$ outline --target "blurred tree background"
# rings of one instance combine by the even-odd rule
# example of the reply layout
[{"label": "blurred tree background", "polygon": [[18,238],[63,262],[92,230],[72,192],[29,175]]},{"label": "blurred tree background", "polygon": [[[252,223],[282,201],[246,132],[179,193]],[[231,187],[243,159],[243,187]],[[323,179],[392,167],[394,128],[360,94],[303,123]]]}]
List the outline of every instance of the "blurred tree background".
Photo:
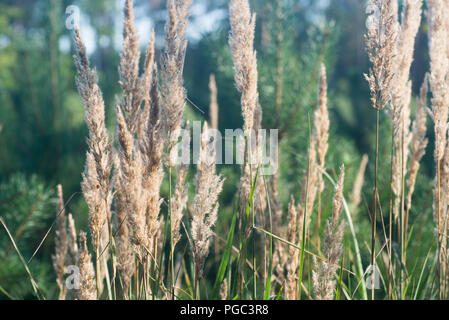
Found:
[{"label": "blurred tree background", "polygon": [[[53,221],[56,212],[54,200],[56,184],[63,184],[66,199],[79,190],[85,157],[87,129],[84,123],[84,110],[75,87],[72,32],[66,28],[66,8],[73,4],[81,10],[80,26],[86,39],[92,64],[97,68],[105,101],[108,125],[112,136],[115,127],[113,111],[115,96],[119,90],[117,69],[122,39],[121,38],[123,0],[0,0],[0,216],[4,217],[23,254],[29,258]],[[349,187],[364,153],[372,155],[375,129],[375,112],[370,106],[368,85],[362,77],[370,65],[364,47],[365,18],[365,0],[252,0],[252,7],[257,12],[256,48],[258,52],[260,102],[264,111],[264,128],[279,128],[281,133],[281,164],[280,182],[281,198],[284,209],[291,194],[298,196],[298,190],[306,163],[308,124],[316,104],[316,90],[320,63],[325,63],[328,71],[331,130],[328,163],[338,169],[340,163],[346,163]],[[227,0],[194,0],[188,33],[189,39],[185,70],[185,84],[191,104],[186,111],[186,118],[208,119],[209,98],[208,83],[211,72],[216,75],[218,88],[219,126],[221,130],[241,127],[240,98],[233,81],[233,68],[228,42],[229,23],[227,13]],[[23,281],[27,276],[2,229],[0,233],[0,298],[6,298],[1,287],[8,287],[9,294],[22,298],[31,296],[31,286],[24,288]],[[136,19],[143,51],[152,29],[156,31],[158,57],[163,46],[166,0],[134,0]],[[56,291],[50,260],[54,242],[49,238],[30,266],[40,279],[48,279],[43,286],[51,294]],[[426,20],[417,38],[415,62],[412,67],[413,90],[416,96],[428,66]],[[233,167],[221,167],[227,179],[222,199],[224,208],[231,205],[240,169]],[[420,173],[423,177],[414,198],[429,192],[433,166],[432,155],[428,151]],[[388,188],[390,133],[388,121],[384,121],[382,165],[386,168],[380,182]],[[68,206],[81,228],[86,229],[87,208],[82,197],[78,194]],[[370,163],[366,179],[371,182],[374,167]],[[370,194],[371,185],[367,182],[365,194]],[[361,219],[369,223],[365,212]],[[220,226],[220,230],[226,231],[227,226]]]}]

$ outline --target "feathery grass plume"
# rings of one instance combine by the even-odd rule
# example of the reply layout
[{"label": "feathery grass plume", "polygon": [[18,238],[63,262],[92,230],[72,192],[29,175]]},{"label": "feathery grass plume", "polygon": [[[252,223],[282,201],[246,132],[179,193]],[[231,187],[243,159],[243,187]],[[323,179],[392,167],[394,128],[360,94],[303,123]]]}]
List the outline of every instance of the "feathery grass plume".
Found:
[{"label": "feathery grass plume", "polygon": [[77,240],[77,234],[75,224],[75,222],[71,213],[69,213],[68,218],[68,264],[75,265],[79,264],[78,263],[78,258],[79,252]]},{"label": "feathery grass plume", "polygon": [[[119,83],[123,92],[123,96],[120,103],[129,130],[134,135],[137,128],[141,134],[142,126],[148,115],[148,104],[150,88],[152,80],[154,64],[154,48],[155,36],[153,30],[146,50],[144,67],[142,75],[139,76],[139,68],[140,52],[138,46],[138,39],[137,32],[134,25],[133,0],[126,0],[124,11],[124,28],[123,32],[124,44],[121,54],[121,60],[119,70]],[[141,111],[142,101],[145,105],[143,112]]]},{"label": "feathery grass plume", "polygon": [[121,177],[118,176],[121,174],[119,159],[117,153],[114,158],[115,166],[115,177],[116,185],[115,213],[116,247],[117,268],[121,279],[122,289],[124,299],[129,299],[128,293],[131,279],[135,269],[135,257],[131,241],[130,223],[127,209],[126,194],[121,189]]},{"label": "feathery grass plume", "polygon": [[124,8],[124,25],[123,36],[124,40],[123,49],[121,53],[121,57],[119,69],[119,83],[123,91],[122,105],[122,109],[125,115],[127,125],[133,134],[136,127],[143,98],[144,92],[140,86],[139,71],[139,67],[140,53],[138,45],[138,39],[137,32],[134,26],[133,0],[126,0]]},{"label": "feathery grass plume", "polygon": [[216,75],[212,74],[211,73],[209,81],[210,99],[210,116],[211,128],[214,129],[218,129],[218,112],[219,108],[217,100],[217,88],[215,76]]},{"label": "feathery grass plume", "polygon": [[[372,107],[376,110],[376,133],[374,171],[373,205],[371,243],[371,265],[374,267],[376,260],[376,250],[375,246],[377,213],[378,181],[378,170],[380,127],[380,111],[384,109],[392,99],[392,93],[393,83],[396,73],[396,62],[398,30],[398,5],[397,0],[369,0],[368,5],[372,11],[367,24],[368,30],[365,36],[366,49],[370,60],[373,66],[370,68],[369,73],[364,75],[369,84],[370,90]],[[372,277],[371,300],[375,299],[374,277]],[[391,236],[390,238],[390,249],[391,247]]]},{"label": "feathery grass plume", "polygon": [[351,195],[351,201],[354,208],[357,208],[361,201],[361,194],[364,181],[364,178],[366,169],[368,162],[368,155],[364,154],[362,158],[356,178],[354,182],[353,189]]},{"label": "feathery grass plume", "polygon": [[244,132],[250,132],[254,126],[254,114],[258,105],[258,94],[257,81],[258,77],[257,66],[257,56],[254,48],[255,14],[251,15],[250,7],[247,0],[231,0],[229,7],[231,30],[229,41],[234,64],[234,75],[237,88],[242,95],[241,100],[242,112],[244,120]]},{"label": "feathery grass plume", "polygon": [[[297,274],[299,265],[300,255],[299,257],[300,251],[296,248],[289,246],[288,251],[287,278],[285,286],[285,296],[287,300],[296,300],[298,297],[298,279]],[[295,244],[301,245],[301,241],[303,230],[304,212],[300,206],[296,207],[295,202],[292,195],[289,205],[288,212],[289,213],[288,220],[288,241]]]},{"label": "feathery grass plume", "polygon": [[183,114],[185,106],[186,95],[186,91],[183,86],[183,73],[187,42],[185,38],[185,33],[188,22],[189,10],[192,0],[167,0],[168,12],[168,16],[165,27],[165,51],[161,59],[161,99],[164,110],[164,120],[168,137],[169,167],[174,167],[177,153],[176,147],[183,122]]},{"label": "feathery grass plume", "polygon": [[[278,186],[279,172],[272,176],[268,185],[271,197],[269,199],[271,207],[272,213],[272,226],[273,234],[278,235],[280,238],[285,239],[287,238],[287,226],[283,222],[283,211],[279,199],[279,190]],[[284,276],[285,264],[286,266],[288,255],[284,252],[286,251],[285,244],[278,241],[273,243],[274,247],[273,252],[272,262],[274,273],[274,277],[272,277],[272,280],[277,282],[280,284],[284,282],[285,274]]]},{"label": "feathery grass plume", "polygon": [[[286,279],[285,278],[285,271],[286,267],[289,257],[287,254],[287,252],[285,244],[278,242],[277,241],[275,249],[273,253],[272,264],[273,264],[274,274],[273,281],[281,285],[283,285]],[[286,233],[284,233],[284,236],[279,236],[280,238],[285,239],[286,237]]]},{"label": "feathery grass plume", "polygon": [[391,91],[396,70],[395,59],[397,47],[396,43],[398,35],[397,14],[397,0],[369,0],[369,7],[373,9],[373,13],[370,17],[370,28],[365,36],[365,40],[368,54],[373,67],[369,69],[369,74],[364,75],[369,84],[370,88],[372,105],[375,109],[380,110],[384,109],[391,99]]},{"label": "feathery grass plume", "polygon": [[447,276],[448,260],[447,250],[448,242],[447,233],[448,235],[448,207],[449,197],[447,193],[449,189],[449,140],[447,140],[444,155],[441,161],[440,176],[440,183],[441,195],[439,196],[440,210],[439,220],[441,225],[439,229],[439,245],[438,249],[439,253],[438,259],[439,265],[438,273],[440,277],[439,284],[439,291],[440,299],[445,299],[446,295],[446,288],[448,280]]},{"label": "feathery grass plume", "polygon": [[224,279],[224,280],[220,288],[220,294],[219,292],[220,300],[227,300],[228,285],[227,280],[228,279]]},{"label": "feathery grass plume", "polygon": [[56,280],[59,290],[59,300],[64,300],[66,295],[66,289],[64,285],[64,279],[68,246],[67,225],[67,221],[65,211],[63,196],[62,186],[59,184],[57,187],[58,200],[57,213],[57,218],[55,244],[55,253],[52,257],[53,262],[53,266],[55,270],[56,276]]},{"label": "feathery grass plume", "polygon": [[[318,103],[318,107],[315,112],[314,123],[314,133],[317,145],[318,166],[320,166],[323,170],[325,167],[325,159],[328,148],[329,128],[330,123],[329,119],[329,115],[327,107],[327,84],[326,69],[323,63],[320,70],[319,86]],[[324,189],[324,183],[322,174],[318,172],[318,191],[321,193]]]},{"label": "feathery grass plume", "polygon": [[218,198],[223,186],[223,180],[221,176],[216,174],[215,162],[216,160],[215,140],[209,133],[207,122],[204,125],[201,141],[200,155],[197,167],[196,184],[196,192],[192,207],[191,237],[190,242],[192,249],[195,266],[195,297],[197,288],[198,280],[202,277],[202,273],[205,260],[208,254],[210,241],[213,235],[212,228],[216,222],[218,209],[219,205]]},{"label": "feathery grass plume", "polygon": [[399,26],[397,46],[395,59],[396,61],[397,70],[392,88],[392,98],[389,110],[390,115],[392,119],[394,152],[392,162],[392,189],[394,196],[394,215],[396,220],[399,220],[400,203],[403,192],[402,183],[404,176],[405,178],[409,149],[409,145],[411,140],[410,125],[410,111],[411,91],[410,70],[413,59],[415,40],[421,21],[421,14],[422,0],[406,0],[404,4],[402,15],[402,22]]},{"label": "feathery grass plume", "polygon": [[344,166],[342,165],[338,182],[336,186],[332,205],[333,207],[332,216],[326,225],[324,233],[323,250],[324,257],[327,261],[317,261],[316,257],[313,257],[315,266],[312,273],[315,298],[319,300],[332,300],[334,296],[334,292],[336,284],[334,278],[339,265],[340,257],[343,250],[342,241],[344,230],[344,221],[339,222],[339,218],[343,205],[343,196],[344,174],[345,176]]},{"label": "feathery grass plume", "polygon": [[436,234],[438,242],[438,255],[439,297],[443,298],[444,286],[446,275],[445,265],[447,242],[445,238],[447,231],[446,227],[447,201],[446,165],[445,165],[449,151],[447,148],[448,138],[447,140],[449,109],[449,86],[448,82],[449,60],[448,52],[449,42],[449,30],[445,21],[449,13],[448,5],[444,1],[432,0],[427,1],[428,9],[429,33],[430,77],[430,86],[432,94],[430,115],[434,123],[435,139],[435,151],[436,173],[434,196],[434,218],[436,226]]},{"label": "feathery grass plume", "polygon": [[172,235],[173,246],[174,248],[181,238],[180,229],[181,223],[187,203],[188,199],[188,186],[185,182],[188,171],[188,165],[182,164],[179,167],[175,192],[171,199],[172,213],[171,229]]},{"label": "feathery grass plume", "polygon": [[430,65],[431,70],[430,77],[430,86],[432,94],[431,103],[431,117],[434,122],[435,138],[435,158],[437,169],[437,175],[434,200],[434,215],[439,242],[441,241],[444,223],[442,214],[446,206],[440,202],[442,194],[447,191],[441,189],[440,177],[439,173],[442,166],[442,161],[444,156],[447,138],[449,109],[449,87],[448,82],[449,58],[447,54],[449,34],[445,21],[448,15],[448,9],[444,1],[434,0],[427,1],[428,7],[429,35],[429,43]]},{"label": "feathery grass plume", "polygon": [[[261,128],[262,116],[262,110],[259,103],[258,90],[258,86],[257,55],[254,49],[254,42],[255,24],[256,18],[255,14],[251,15],[250,7],[247,0],[232,0],[229,5],[229,9],[231,29],[229,40],[234,66],[234,77],[236,86],[241,95],[241,105],[244,122],[243,129],[247,138],[245,153],[246,164],[245,164],[240,184],[242,203],[246,204],[250,194],[252,184],[251,177],[255,177],[257,167],[256,165],[260,164],[262,152],[262,144],[261,137],[258,136],[258,132]],[[255,195],[255,201],[256,211],[260,213],[264,211],[266,207],[266,195],[263,183],[263,179],[259,177],[256,182]]]},{"label": "feathery grass plume", "polygon": [[145,62],[144,71],[141,77],[141,84],[143,88],[144,97],[143,95],[144,106],[143,110],[139,118],[138,129],[138,136],[139,140],[143,139],[145,132],[145,126],[148,119],[150,115],[150,96],[152,88],[153,83],[153,79],[157,79],[157,65],[155,61],[155,34],[154,29],[151,34],[149,42],[147,46],[145,58]]},{"label": "feathery grass plume", "polygon": [[427,115],[426,109],[427,109],[428,80],[428,73],[426,75],[420,91],[420,98],[412,128],[411,155],[409,169],[409,174],[407,182],[408,189],[407,200],[407,211],[410,210],[417,176],[421,160],[425,153],[428,142],[426,135],[427,129],[426,125]]},{"label": "feathery grass plume", "polygon": [[136,252],[142,260],[146,252],[151,248],[147,235],[145,194],[142,189],[142,178],[143,166],[141,156],[139,152],[137,152],[133,135],[129,130],[123,113],[121,107],[117,104],[116,108],[117,132],[117,137],[119,148],[118,152],[120,161],[118,166],[116,175],[117,179],[117,198],[119,202],[124,201],[118,205],[122,205],[127,212],[133,231],[133,241]]},{"label": "feathery grass plume", "polygon": [[329,115],[327,107],[327,82],[326,69],[324,64],[321,64],[318,91],[318,107],[314,114],[314,129],[313,134],[317,144],[317,164],[319,168],[316,173],[317,175],[318,208],[317,217],[317,229],[320,230],[321,226],[321,194],[324,190],[324,184],[323,175],[320,169],[325,170],[325,159],[328,148],[329,128],[330,123],[329,119]]},{"label": "feathery grass plume", "polygon": [[95,280],[95,273],[93,264],[91,256],[88,251],[86,238],[86,234],[82,231],[79,236],[80,240],[79,266],[80,272],[80,287],[78,292],[79,296],[78,295],[79,300],[98,300]]},{"label": "feathery grass plume", "polygon": [[110,184],[110,179],[112,164],[112,156],[111,145],[105,123],[105,112],[104,103],[100,89],[97,84],[98,80],[97,74],[95,70],[90,68],[89,62],[79,29],[77,26],[75,32],[75,40],[77,48],[77,54],[75,57],[75,63],[77,71],[76,81],[79,93],[86,111],[85,118],[89,131],[89,137],[87,141],[89,149],[87,155],[85,169],[82,175],[82,189],[84,196],[89,208],[89,222],[95,251],[98,252],[101,233],[110,215],[110,208],[112,200],[112,194]]},{"label": "feathery grass plume", "polygon": [[[152,242],[148,229],[147,218],[148,194],[142,174],[146,165],[145,160],[149,157],[144,153],[145,149],[141,145],[145,143],[145,129],[151,110],[150,100],[151,88],[153,84],[155,74],[154,53],[154,31],[151,35],[146,52],[143,74],[139,77],[139,65],[140,53],[138,49],[138,39],[134,25],[134,19],[132,1],[127,0],[124,10],[125,21],[123,34],[124,38],[124,46],[121,56],[121,64],[119,70],[120,82],[123,92],[123,96],[116,108],[117,128],[117,134],[119,149],[119,172],[117,176],[119,185],[117,189],[119,200],[118,206],[126,210],[130,225],[133,231],[132,239],[141,262],[144,256],[151,251]],[[131,255],[127,243],[122,254]],[[123,266],[128,274],[132,266]],[[138,129],[138,140],[134,135]],[[144,109],[142,113],[142,102],[144,102]]]},{"label": "feathery grass plume", "polygon": [[[142,123],[149,118],[149,97],[153,74],[154,64],[154,32],[152,32],[146,52],[144,72],[139,78],[139,65],[140,53],[138,49],[138,39],[134,25],[134,18],[132,0],[127,0],[124,9],[125,20],[123,33],[124,41],[124,47],[121,56],[121,64],[119,70],[120,82],[123,92],[123,96],[116,108],[118,142],[121,173],[116,176],[125,180],[121,182],[120,192],[127,194],[119,197],[126,201],[125,207],[133,221],[136,239],[136,243],[148,250],[148,245],[145,218],[145,195],[142,189],[142,179],[141,174],[143,167],[142,158],[135,137],[136,129],[142,130]],[[145,104],[144,111],[141,115],[141,107],[143,100]],[[140,139],[143,132],[139,132]]]},{"label": "feathery grass plume", "polygon": [[159,230],[160,224],[159,220],[160,206],[163,200],[160,196],[160,190],[164,174],[162,160],[164,145],[166,141],[164,134],[164,123],[161,117],[161,104],[157,81],[157,67],[154,66],[152,80],[150,89],[148,118],[146,120],[143,131],[144,133],[139,142],[140,154],[142,158],[143,169],[141,172],[143,193],[145,196],[145,222],[147,230],[147,238],[152,243]]}]

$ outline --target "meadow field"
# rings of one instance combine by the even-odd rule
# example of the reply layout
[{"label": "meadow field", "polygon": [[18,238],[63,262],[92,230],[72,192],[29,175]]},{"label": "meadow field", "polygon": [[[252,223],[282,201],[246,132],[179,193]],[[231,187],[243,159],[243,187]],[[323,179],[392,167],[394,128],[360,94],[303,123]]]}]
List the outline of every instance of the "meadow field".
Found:
[{"label": "meadow field", "polygon": [[449,138],[449,3],[445,0],[119,0],[115,1],[97,0],[3,0],[0,4],[0,300],[444,300],[449,299]]}]

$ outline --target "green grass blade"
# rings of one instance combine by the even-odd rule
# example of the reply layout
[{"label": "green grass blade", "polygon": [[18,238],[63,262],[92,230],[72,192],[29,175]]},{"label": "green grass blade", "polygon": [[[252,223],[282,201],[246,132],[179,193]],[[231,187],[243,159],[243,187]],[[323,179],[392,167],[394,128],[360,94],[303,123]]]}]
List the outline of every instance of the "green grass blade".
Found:
[{"label": "green grass blade", "polygon": [[340,300],[340,296],[342,285],[343,266],[344,262],[344,256],[343,254],[341,261],[339,276],[338,280],[338,284],[337,289],[336,296],[335,300]]},{"label": "green grass blade", "polygon": [[15,250],[19,257],[19,258],[23,265],[29,277],[34,292],[38,299],[42,299],[45,300],[44,296],[40,290],[27,264],[19,250],[12,236],[3,219],[3,218],[0,217],[0,224],[2,224]]},{"label": "green grass blade", "polygon": [[223,282],[225,274],[231,254],[235,228],[236,224],[237,216],[237,210],[234,210],[231,226],[227,239],[226,246],[220,264],[216,279],[214,284],[213,291],[212,299],[217,299],[219,294],[221,283]]},{"label": "green grass blade", "polygon": [[418,295],[422,280],[430,255],[431,252],[433,248],[434,242],[433,242],[427,254],[421,271],[415,292],[413,300],[417,300]]},{"label": "green grass blade", "polygon": [[0,285],[0,292],[4,294],[8,299],[13,300],[17,300],[13,297]]},{"label": "green grass blade", "polygon": [[251,190],[250,195],[246,209],[246,217],[249,218],[249,215],[250,213],[253,200],[254,193],[258,176],[259,172],[259,167],[256,172],[256,175],[254,180],[253,181]]},{"label": "green grass blade", "polygon": [[[272,266],[273,245],[273,239],[272,235],[269,235],[270,239],[270,243],[269,262],[269,268],[265,286],[265,290],[264,299],[268,300],[270,296],[271,286]],[[268,209],[269,213],[270,229],[270,233],[272,233],[272,214],[270,201],[267,201]],[[264,185],[267,198],[268,199],[270,199],[269,196],[268,190],[266,184],[265,177],[263,177]]]},{"label": "green grass blade", "polygon": [[284,284],[282,284],[281,287],[275,297],[274,300],[281,300],[282,296],[281,296],[284,286]]}]

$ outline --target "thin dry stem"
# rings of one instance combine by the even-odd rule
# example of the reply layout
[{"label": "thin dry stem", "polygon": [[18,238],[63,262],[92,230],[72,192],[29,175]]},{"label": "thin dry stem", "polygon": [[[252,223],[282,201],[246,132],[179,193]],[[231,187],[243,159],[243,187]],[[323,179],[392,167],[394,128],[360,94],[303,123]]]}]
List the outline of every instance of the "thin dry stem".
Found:
[{"label": "thin dry stem", "polygon": [[58,184],[57,188],[58,198],[57,215],[57,220],[55,242],[55,253],[52,257],[53,262],[53,266],[55,270],[56,276],[56,280],[59,290],[59,300],[64,300],[66,295],[66,288],[64,285],[64,280],[66,264],[67,260],[68,248],[67,221],[65,211],[62,186]]},{"label": "thin dry stem", "polygon": [[217,98],[217,87],[215,77],[215,75],[211,73],[209,81],[210,99],[210,116],[211,128],[214,129],[218,129],[218,118],[219,108]]}]

